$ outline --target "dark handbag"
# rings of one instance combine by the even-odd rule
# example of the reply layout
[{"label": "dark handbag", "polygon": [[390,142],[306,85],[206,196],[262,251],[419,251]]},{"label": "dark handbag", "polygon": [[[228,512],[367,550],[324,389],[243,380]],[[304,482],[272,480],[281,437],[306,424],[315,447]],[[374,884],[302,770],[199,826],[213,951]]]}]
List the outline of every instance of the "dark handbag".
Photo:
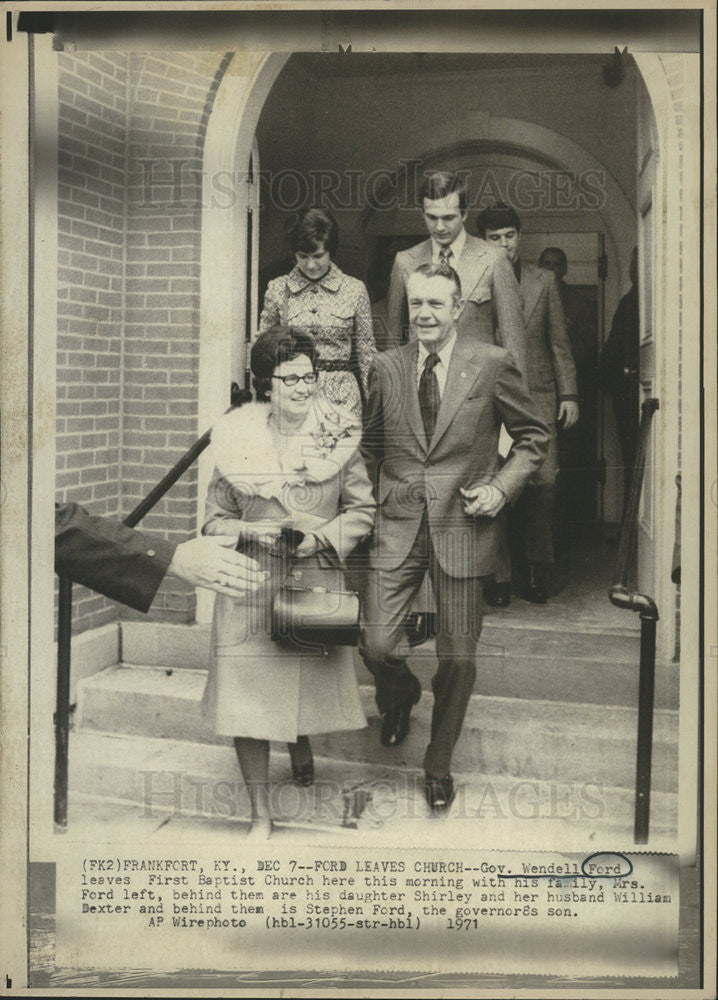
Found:
[{"label": "dark handbag", "polygon": [[347,588],[342,569],[330,553],[322,550],[312,556],[293,563],[275,596],[272,611],[272,639],[277,642],[290,643],[306,649],[320,647],[356,645],[359,634],[359,598],[357,593]]}]

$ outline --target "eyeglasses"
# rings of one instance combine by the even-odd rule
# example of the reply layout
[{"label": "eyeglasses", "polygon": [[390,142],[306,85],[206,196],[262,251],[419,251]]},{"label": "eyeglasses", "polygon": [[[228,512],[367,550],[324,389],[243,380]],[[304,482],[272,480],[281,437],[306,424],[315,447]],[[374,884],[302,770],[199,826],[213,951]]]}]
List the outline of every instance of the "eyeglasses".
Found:
[{"label": "eyeglasses", "polygon": [[281,380],[285,386],[290,387],[297,385],[300,380],[309,385],[315,384],[318,379],[318,372],[309,372],[302,376],[295,374],[285,375],[287,376],[272,375],[272,378]]}]

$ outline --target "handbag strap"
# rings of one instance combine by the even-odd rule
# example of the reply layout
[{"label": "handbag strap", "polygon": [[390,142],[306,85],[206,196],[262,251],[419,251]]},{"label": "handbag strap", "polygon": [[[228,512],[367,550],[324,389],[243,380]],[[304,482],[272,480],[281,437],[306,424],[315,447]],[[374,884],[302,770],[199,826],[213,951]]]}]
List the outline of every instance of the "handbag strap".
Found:
[{"label": "handbag strap", "polygon": [[356,591],[319,586],[310,586],[302,587],[284,583],[283,590],[294,592],[305,592],[335,594],[350,596],[358,596]]},{"label": "handbag strap", "polygon": [[[282,583],[282,589],[297,592],[331,593],[350,596],[356,596],[358,592],[346,588],[343,568],[324,550],[320,550],[306,560],[299,560],[288,571]],[[306,572],[311,573],[316,570],[320,573],[334,574],[338,581],[338,585],[333,587],[322,584],[301,584],[294,582],[300,579]],[[344,585],[339,585],[340,580]]]}]

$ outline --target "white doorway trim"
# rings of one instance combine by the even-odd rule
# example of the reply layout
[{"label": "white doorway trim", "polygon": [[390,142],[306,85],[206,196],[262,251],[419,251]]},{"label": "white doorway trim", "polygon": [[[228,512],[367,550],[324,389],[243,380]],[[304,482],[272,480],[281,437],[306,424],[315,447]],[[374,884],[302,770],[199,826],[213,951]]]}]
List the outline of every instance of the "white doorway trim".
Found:
[{"label": "white doorway trim", "polygon": [[[698,471],[700,464],[699,405],[700,339],[700,287],[699,280],[701,204],[698,172],[700,115],[699,111],[700,69],[699,56],[636,54],[635,58],[651,99],[658,135],[659,156],[656,183],[656,215],[664,221],[654,235],[656,255],[654,277],[655,392],[661,403],[654,417],[655,552],[654,561],[655,596],[660,616],[657,631],[657,656],[665,660],[671,656],[675,632],[675,590],[670,578],[674,529],[674,479],[680,461],[682,470],[681,587],[681,628],[679,742],[679,849],[682,864],[695,864],[696,835],[697,768],[701,722],[699,711],[700,651],[698,647],[700,599],[698,566],[702,540],[697,529],[701,501]],[[678,371],[682,376],[682,400],[678,392]],[[678,101],[684,114],[679,130]],[[704,320],[708,331],[712,331],[708,312]],[[686,431],[679,437],[679,426]]]},{"label": "white doorway trim", "polygon": [[[200,300],[198,434],[203,433],[227,407],[231,380],[242,382],[244,359],[235,342],[244,340],[247,265],[246,222],[250,193],[247,175],[257,126],[264,103],[275,80],[289,57],[289,53],[239,52],[234,55],[220,83],[208,124],[203,162]],[[200,458],[198,476],[198,528],[202,521],[204,500],[212,471],[210,457],[206,453]],[[197,622],[211,621],[213,594],[200,588],[197,592]]]}]

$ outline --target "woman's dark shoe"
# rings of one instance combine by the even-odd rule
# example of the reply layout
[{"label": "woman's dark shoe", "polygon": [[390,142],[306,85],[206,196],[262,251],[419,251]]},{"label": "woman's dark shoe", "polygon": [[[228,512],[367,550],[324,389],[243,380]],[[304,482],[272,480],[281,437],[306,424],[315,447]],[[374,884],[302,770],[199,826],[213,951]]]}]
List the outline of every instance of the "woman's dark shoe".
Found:
[{"label": "woman's dark shoe", "polygon": [[289,743],[288,748],[290,756],[293,780],[303,787],[310,787],[314,781],[314,765],[310,741],[307,736],[300,736],[296,743]]},{"label": "woman's dark shoe", "polygon": [[313,762],[298,765],[292,764],[292,775],[295,782],[302,786],[307,787],[311,786],[314,781],[314,766]]}]

